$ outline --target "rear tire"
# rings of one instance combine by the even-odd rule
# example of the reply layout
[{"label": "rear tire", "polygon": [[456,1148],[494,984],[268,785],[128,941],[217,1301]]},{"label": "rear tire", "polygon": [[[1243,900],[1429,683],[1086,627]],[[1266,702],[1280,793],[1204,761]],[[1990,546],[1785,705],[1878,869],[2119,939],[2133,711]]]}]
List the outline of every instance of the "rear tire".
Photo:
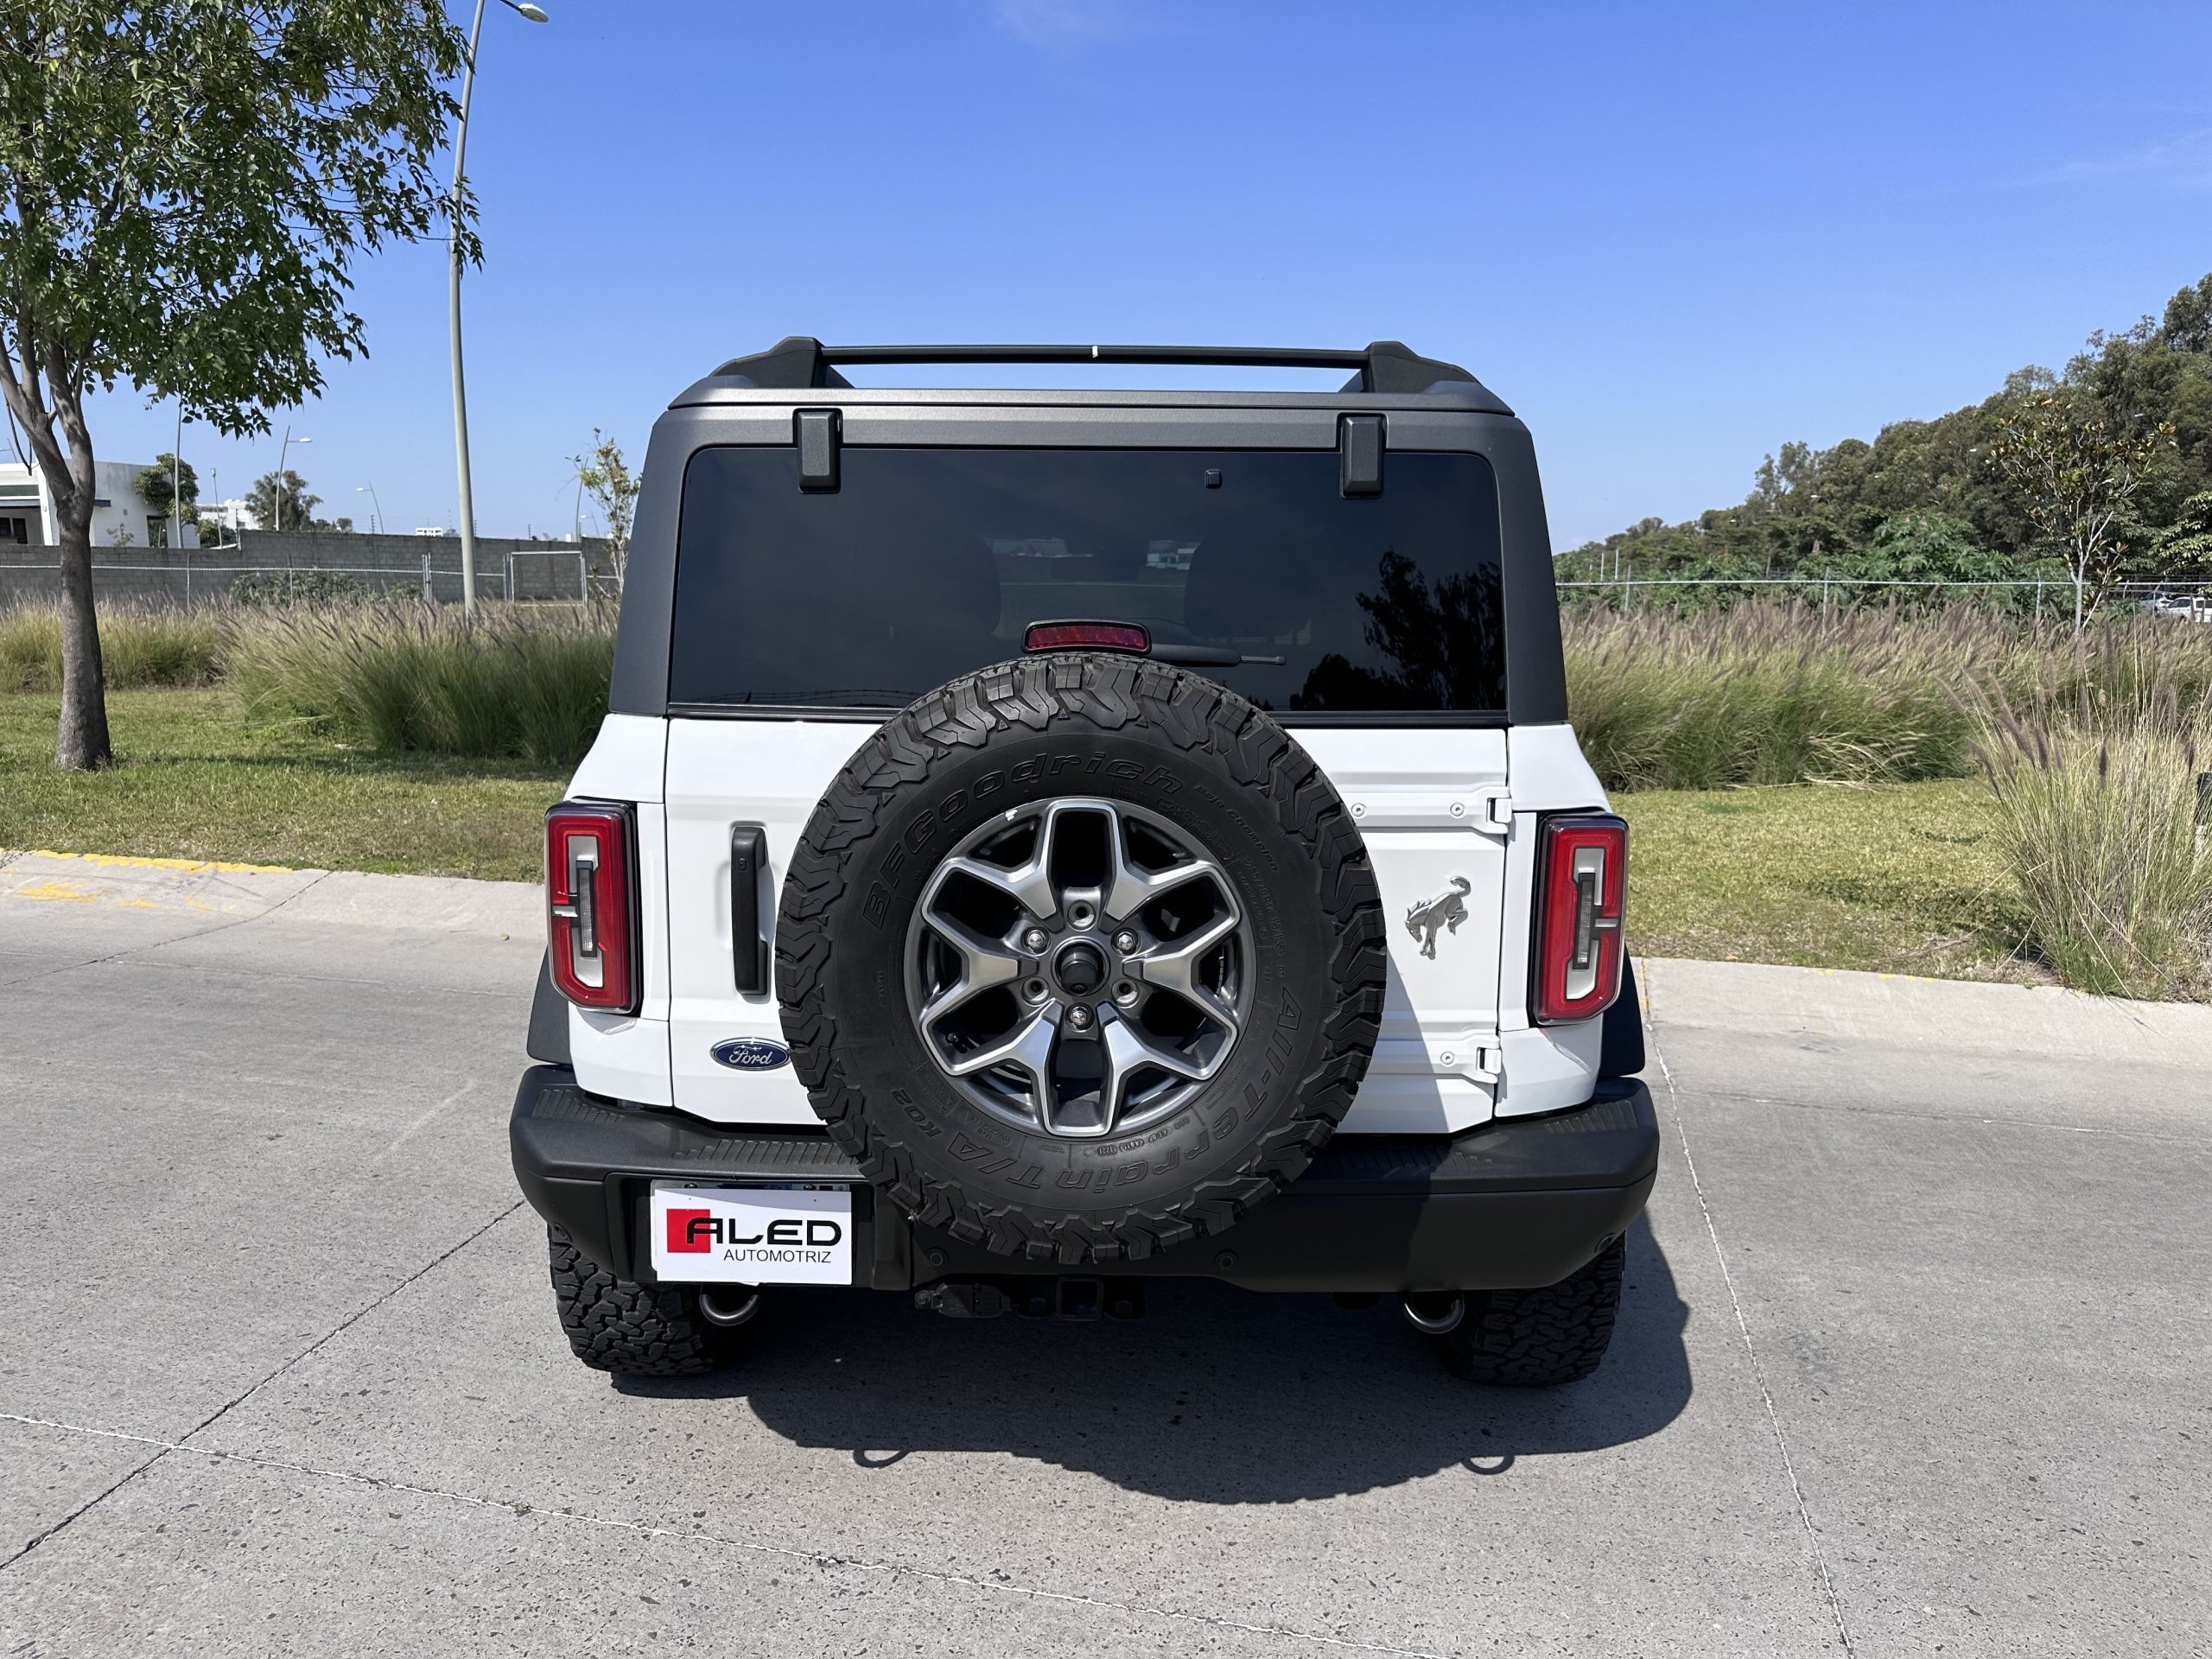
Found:
[{"label": "rear tire", "polygon": [[551,1279],[562,1326],[577,1358],[588,1367],[617,1375],[657,1376],[704,1375],[720,1368],[727,1357],[727,1333],[709,1325],[698,1313],[689,1294],[677,1287],[645,1285],[622,1280],[582,1255],[560,1227],[547,1227]]},{"label": "rear tire", "polygon": [[1596,1370],[1605,1352],[1614,1330],[1623,1277],[1624,1246],[1618,1238],[1580,1269],[1556,1285],[1542,1288],[1467,1292],[1465,1317],[1453,1332],[1429,1339],[1448,1370],[1468,1380],[1509,1386],[1552,1386],[1583,1380]]}]

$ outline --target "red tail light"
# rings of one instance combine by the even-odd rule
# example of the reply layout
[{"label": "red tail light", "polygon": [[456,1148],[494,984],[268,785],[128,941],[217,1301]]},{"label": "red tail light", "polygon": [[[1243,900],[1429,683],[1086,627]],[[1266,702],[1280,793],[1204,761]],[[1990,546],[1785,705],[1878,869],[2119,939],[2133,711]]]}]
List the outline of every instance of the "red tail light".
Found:
[{"label": "red tail light", "polygon": [[581,1007],[628,1014],[638,1007],[633,906],[634,881],[630,815],[626,808],[565,802],[547,814],[547,876],[550,922],[550,960],[554,983],[564,996]]},{"label": "red tail light", "polygon": [[1624,931],[1627,825],[1617,817],[1593,814],[1549,818],[1542,824],[1535,948],[1534,1015],[1539,1024],[1582,1020],[1604,1012],[1619,994],[1624,956]]}]

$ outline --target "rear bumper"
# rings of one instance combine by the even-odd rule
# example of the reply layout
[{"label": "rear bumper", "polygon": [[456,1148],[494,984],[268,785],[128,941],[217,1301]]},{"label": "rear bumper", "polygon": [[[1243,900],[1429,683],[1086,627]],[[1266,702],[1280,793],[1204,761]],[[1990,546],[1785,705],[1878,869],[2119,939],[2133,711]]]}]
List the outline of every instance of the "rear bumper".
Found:
[{"label": "rear bumper", "polygon": [[[1497,1122],[1452,1138],[1338,1136],[1302,1178],[1225,1234],[1107,1269],[1117,1276],[1213,1278],[1258,1290],[1370,1292],[1536,1287],[1557,1282],[1586,1262],[1642,1211],[1655,1179],[1659,1132],[1648,1090],[1630,1077],[1601,1082],[1588,1103],[1541,1118]],[[653,1279],[643,1221],[652,1181],[847,1183],[854,1188],[856,1285],[903,1291],[938,1280],[1062,1274],[1063,1267],[1020,1263],[913,1224],[880,1199],[823,1132],[734,1129],[663,1109],[635,1108],[582,1091],[567,1066],[537,1065],[524,1074],[510,1128],[514,1166],[524,1195],[545,1219],[563,1228],[583,1253],[626,1280]]]}]

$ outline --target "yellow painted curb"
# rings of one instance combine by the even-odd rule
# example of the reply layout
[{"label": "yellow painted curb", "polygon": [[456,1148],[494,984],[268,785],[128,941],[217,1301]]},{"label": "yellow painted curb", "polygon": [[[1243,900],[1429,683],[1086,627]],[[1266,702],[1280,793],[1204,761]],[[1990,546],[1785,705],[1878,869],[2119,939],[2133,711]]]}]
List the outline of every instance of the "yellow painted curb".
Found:
[{"label": "yellow painted curb", "polygon": [[27,849],[25,855],[86,863],[99,868],[148,868],[188,873],[293,873],[294,867],[229,861],[55,852],[44,849]]}]

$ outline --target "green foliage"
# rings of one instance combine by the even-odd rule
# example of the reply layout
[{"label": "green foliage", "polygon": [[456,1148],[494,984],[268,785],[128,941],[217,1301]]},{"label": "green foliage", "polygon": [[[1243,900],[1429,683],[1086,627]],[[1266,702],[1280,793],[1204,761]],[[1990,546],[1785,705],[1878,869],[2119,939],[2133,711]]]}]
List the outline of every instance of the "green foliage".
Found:
[{"label": "green foliage", "polygon": [[181,495],[183,508],[182,518],[188,522],[195,522],[198,486],[195,472],[189,462],[181,461],[167,451],[157,456],[154,464],[138,473],[135,483],[139,496],[157,513],[167,516]]},{"label": "green foliage", "polygon": [[231,677],[252,707],[308,720],[387,753],[417,752],[458,756],[516,757],[548,765],[575,765],[588,747],[604,716],[613,655],[613,611],[537,613],[486,607],[472,623],[457,612],[408,603],[334,611],[268,612],[238,628],[229,653]]},{"label": "green foliage", "polygon": [[346,572],[315,569],[287,570],[257,570],[239,575],[232,584],[229,597],[234,604],[251,608],[281,607],[331,607],[365,602],[371,596],[370,589],[355,576]]},{"label": "green foliage", "polygon": [[[188,687],[212,684],[221,671],[223,631],[219,620],[211,613],[149,607],[111,606],[104,639],[105,667],[110,684],[120,687]],[[61,678],[61,624],[56,609],[22,605],[0,609],[0,691],[57,692]]]},{"label": "green foliage", "polygon": [[[1878,575],[1894,556],[1878,546],[1885,526],[1910,515],[1940,515],[1954,543],[1937,565],[1986,569],[2029,582],[2051,575],[2053,522],[2070,526],[2082,513],[2037,506],[2048,493],[2035,482],[2035,469],[2010,475],[1996,453],[2023,415],[2064,411],[2082,432],[2100,427],[2116,445],[2164,434],[2121,492],[2104,541],[2089,549],[2122,576],[2141,571],[2171,537],[2184,503],[2212,487],[2212,275],[2173,296],[2160,323],[2147,319],[2121,335],[2096,334],[2060,376],[2036,367],[2017,371],[1991,398],[1927,421],[1903,421],[1883,429],[1871,442],[1852,437],[1822,451],[1790,442],[1761,463],[1746,500],[1673,525],[1654,518],[1560,557],[1562,580],[1796,578],[1807,582]],[[1697,590],[1636,590],[1634,601],[1693,608],[1736,602],[1762,589],[1722,588]],[[1618,603],[1623,590],[1611,586],[1600,596]],[[2097,494],[2073,491],[2077,507]],[[1568,589],[1571,602],[1589,591]]]},{"label": "green foliage", "polygon": [[264,530],[308,531],[327,527],[314,519],[314,509],[321,504],[321,498],[309,492],[305,480],[296,470],[288,467],[280,472],[272,471],[256,480],[245,499],[257,524]]},{"label": "green foliage", "polygon": [[2124,573],[2140,542],[2131,537],[2124,514],[2171,442],[2171,427],[2135,425],[2114,412],[2122,404],[2075,385],[2015,399],[1999,416],[1992,456],[2022,500],[2025,512],[2044,539],[2065,557],[2076,588],[2076,623],[2095,611]]},{"label": "green foliage", "polygon": [[[437,4],[415,0],[235,6],[196,0],[42,0],[0,19],[0,106],[25,115],[0,124],[0,181],[13,209],[0,223],[0,327],[59,374],[60,394],[127,380],[158,398],[181,396],[185,416],[232,435],[268,429],[267,407],[298,403],[321,391],[324,357],[350,357],[363,347],[363,321],[347,308],[349,264],[358,253],[445,232],[446,200],[434,168],[456,107],[447,86],[461,68],[466,41]],[[477,251],[464,229],[461,256]]]},{"label": "green foliage", "polygon": [[2212,572],[2212,490],[2196,493],[2183,504],[2171,524],[2162,532],[2157,545],[2155,563],[2166,573],[2187,575]]},{"label": "green foliage", "polygon": [[572,458],[577,480],[599,510],[618,587],[626,570],[627,546],[641,481],[629,468],[618,444],[595,427],[593,447],[587,454]]}]

